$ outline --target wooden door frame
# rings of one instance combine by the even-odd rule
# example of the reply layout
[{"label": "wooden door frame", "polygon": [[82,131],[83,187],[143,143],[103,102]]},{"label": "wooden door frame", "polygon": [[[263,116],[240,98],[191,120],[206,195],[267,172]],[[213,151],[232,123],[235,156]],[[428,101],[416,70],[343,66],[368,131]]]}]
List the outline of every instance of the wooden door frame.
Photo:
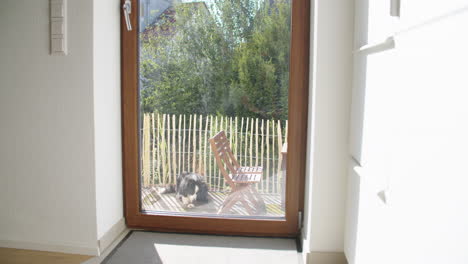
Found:
[{"label": "wooden door frame", "polygon": [[[138,113],[138,43],[137,39],[139,10],[138,5],[138,0],[131,0],[132,4],[131,22],[133,27],[133,31],[127,31],[123,13],[121,11],[121,85],[122,128],[124,208],[126,223],[129,228],[140,228],[161,231],[237,235],[272,236],[293,237],[298,235],[298,212],[303,210],[304,204],[304,195],[307,137],[308,103],[310,12],[310,0],[292,0],[292,10],[290,66],[289,111],[288,152],[286,186],[286,205],[285,220],[226,218],[201,217],[197,216],[150,215],[142,213],[140,209],[140,183],[139,162]],[[124,0],[120,0],[123,6]]]}]

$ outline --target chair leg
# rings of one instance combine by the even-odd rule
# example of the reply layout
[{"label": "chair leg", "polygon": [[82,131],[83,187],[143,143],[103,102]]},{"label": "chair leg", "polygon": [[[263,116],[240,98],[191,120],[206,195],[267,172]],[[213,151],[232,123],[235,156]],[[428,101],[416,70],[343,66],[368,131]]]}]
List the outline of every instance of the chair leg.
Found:
[{"label": "chair leg", "polygon": [[[236,203],[240,201],[248,213],[249,215],[260,214],[266,212],[264,201],[261,197],[259,193],[251,186],[244,186],[235,189],[234,188],[225,200],[218,211],[218,214],[224,214],[229,212]],[[248,199],[254,206],[255,207],[249,206]]]},{"label": "chair leg", "polygon": [[[256,214],[256,206],[257,208],[256,202],[253,198],[250,190],[251,186],[249,185],[243,185],[244,189],[243,194],[244,194],[241,201],[243,205],[249,214],[250,215],[252,215]],[[251,202],[253,206],[250,205],[248,201],[250,201]]]},{"label": "chair leg", "polygon": [[250,188],[253,194],[256,198],[258,200],[262,203],[264,203],[264,200],[258,192],[256,188],[254,187],[256,186],[250,186]]},{"label": "chair leg", "polygon": [[250,187],[249,185],[249,194],[255,205],[256,205],[256,209],[257,213],[266,213],[266,206],[264,200],[258,192],[255,186],[251,185]]},{"label": "chair leg", "polygon": [[218,210],[218,214],[225,214],[229,212],[238,200],[232,200],[228,202],[223,204],[223,206]]},{"label": "chair leg", "polygon": [[246,200],[244,197],[241,201],[241,203],[242,203],[244,207],[247,211],[249,215],[253,215],[255,212],[254,208],[253,210],[252,208]]},{"label": "chair leg", "polygon": [[249,192],[246,192],[247,197],[251,202],[254,206],[254,211],[250,214],[255,214],[257,215],[265,213],[265,205],[260,201],[256,200],[252,193],[253,192],[247,191]]},{"label": "chair leg", "polygon": [[237,201],[239,201],[238,196],[240,196],[242,191],[242,190],[237,189],[233,189],[226,199],[225,199],[223,203],[218,211],[218,214],[229,212],[230,209],[234,206]]}]

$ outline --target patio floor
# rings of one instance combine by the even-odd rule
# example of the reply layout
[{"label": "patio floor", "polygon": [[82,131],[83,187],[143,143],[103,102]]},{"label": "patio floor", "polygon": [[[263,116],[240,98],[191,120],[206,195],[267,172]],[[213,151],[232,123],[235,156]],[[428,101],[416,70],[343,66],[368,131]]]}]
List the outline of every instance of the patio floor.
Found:
[{"label": "patio floor", "polygon": [[[146,187],[142,188],[142,209],[149,211],[160,211],[177,212],[216,214],[218,210],[227,196],[229,192],[217,191],[209,191],[209,199],[208,203],[195,203],[195,208],[184,208],[181,203],[176,200],[175,193],[163,194],[158,193],[157,187],[153,186],[154,187]],[[281,196],[278,194],[261,194],[265,202],[267,212],[262,216],[267,216],[280,217],[285,215],[281,205]],[[241,203],[237,203],[229,213],[233,215],[249,215]]]}]

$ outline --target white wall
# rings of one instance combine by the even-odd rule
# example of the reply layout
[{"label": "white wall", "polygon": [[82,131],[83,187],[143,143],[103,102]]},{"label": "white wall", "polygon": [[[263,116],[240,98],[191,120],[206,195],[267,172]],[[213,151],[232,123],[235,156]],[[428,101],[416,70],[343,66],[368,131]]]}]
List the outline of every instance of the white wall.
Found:
[{"label": "white wall", "polygon": [[99,239],[115,225],[123,216],[122,162],[121,147],[120,68],[120,0],[100,0],[94,2],[94,30],[93,34],[94,48],[94,114],[96,169],[97,220],[97,234]]},{"label": "white wall", "polygon": [[[468,170],[467,166],[468,132],[468,80],[466,72],[468,65],[468,36],[464,29],[468,23],[468,1],[402,1],[401,19],[393,20],[387,17],[386,1],[374,1],[358,0],[356,10],[369,10],[360,14],[356,24],[356,45],[362,45],[369,40],[377,41],[379,31],[395,37],[395,48],[376,53],[356,55],[353,112],[352,129],[350,154],[361,163],[350,161],[348,208],[346,227],[345,251],[350,264],[384,263],[448,263],[455,264],[468,262],[468,227],[468,194],[466,190]],[[385,193],[386,203],[381,197]]]},{"label": "white wall", "polygon": [[310,90],[309,109],[308,165],[306,175],[305,219],[303,232],[305,252],[343,252],[344,221],[348,154],[348,124],[352,73],[353,5],[353,1],[327,0],[314,0],[311,23],[311,56]]},{"label": "white wall", "polygon": [[0,139],[0,240],[69,246],[91,249],[96,242],[95,211],[95,194],[93,129],[92,36],[92,0],[69,1],[68,23],[69,35],[69,56],[49,56],[49,1],[8,0],[3,2],[0,11],[0,118],[1,122]]},{"label": "white wall", "polygon": [[[99,240],[111,229],[116,233],[115,225],[123,218],[122,202],[120,100],[120,74],[119,1],[68,0],[68,56],[50,56],[49,51],[49,0],[2,0],[0,11],[0,101],[0,246],[89,254],[98,254]],[[113,237],[107,235],[104,240],[107,245]]]}]

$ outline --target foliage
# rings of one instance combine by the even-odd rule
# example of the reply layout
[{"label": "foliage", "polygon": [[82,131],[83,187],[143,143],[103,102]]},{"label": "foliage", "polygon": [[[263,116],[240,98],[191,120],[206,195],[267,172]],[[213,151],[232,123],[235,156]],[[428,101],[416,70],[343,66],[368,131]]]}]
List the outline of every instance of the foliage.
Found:
[{"label": "foliage", "polygon": [[141,33],[140,70],[142,108],[145,113],[155,111],[173,114],[195,113],[204,115],[215,114],[244,116],[266,118],[287,119],[287,100],[289,69],[290,9],[288,0],[275,0],[263,2],[257,2],[253,0],[216,0],[208,6],[201,2],[197,2],[177,4],[165,11],[154,25]]}]

